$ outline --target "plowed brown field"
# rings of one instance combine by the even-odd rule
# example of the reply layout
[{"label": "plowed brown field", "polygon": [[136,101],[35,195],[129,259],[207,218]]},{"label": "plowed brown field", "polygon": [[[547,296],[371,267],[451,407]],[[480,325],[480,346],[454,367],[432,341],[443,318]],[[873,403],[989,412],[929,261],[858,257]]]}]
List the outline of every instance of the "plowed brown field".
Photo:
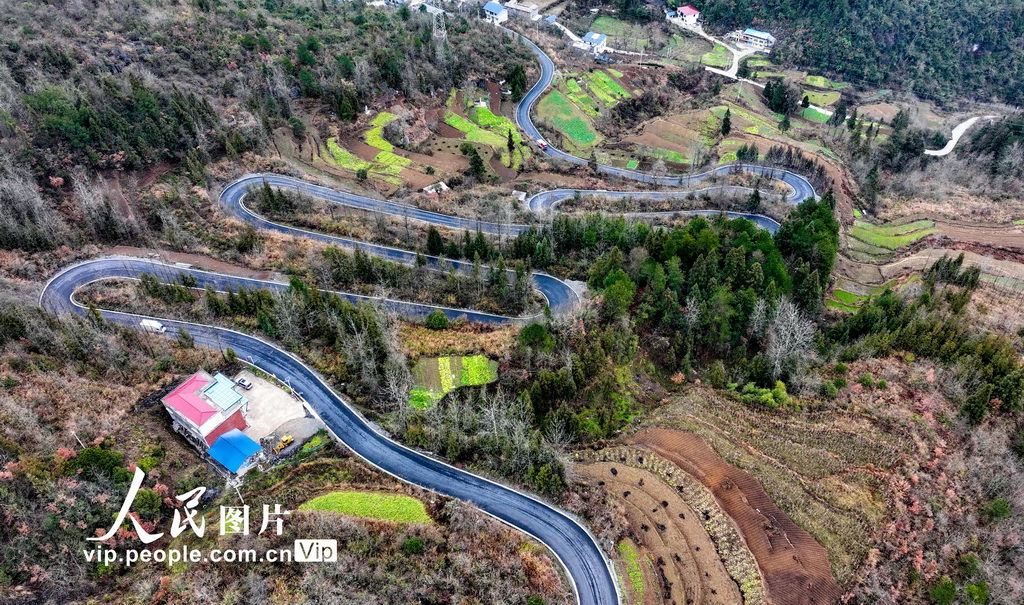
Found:
[{"label": "plowed brown field", "polygon": [[840,590],[833,576],[826,550],[775,505],[758,481],[751,475],[727,463],[700,436],[672,429],[650,428],[628,438],[627,443],[648,449],[671,461],[703,483],[711,491],[726,513],[736,525],[751,551],[765,580],[771,603],[804,605],[833,603],[840,595]]},{"label": "plowed brown field", "polygon": [[629,580],[623,582],[623,588],[632,598],[626,601],[631,604],[660,605],[664,603],[720,605],[734,605],[742,602],[741,593],[719,558],[715,546],[704,527],[700,516],[672,488],[651,472],[610,462],[600,462],[580,466],[578,470],[583,476],[603,484],[609,493],[626,504],[626,515],[634,532],[644,577],[644,590],[636,591]]}]

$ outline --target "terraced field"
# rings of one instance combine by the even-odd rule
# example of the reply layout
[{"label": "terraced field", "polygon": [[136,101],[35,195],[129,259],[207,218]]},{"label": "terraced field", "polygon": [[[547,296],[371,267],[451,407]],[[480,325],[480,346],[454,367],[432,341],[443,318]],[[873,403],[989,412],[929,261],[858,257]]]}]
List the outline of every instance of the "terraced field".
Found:
[{"label": "terraced field", "polygon": [[720,68],[729,68],[732,64],[732,53],[725,47],[721,45],[716,45],[713,50],[703,55],[700,61],[705,65]]},{"label": "terraced field", "polygon": [[910,244],[922,238],[937,232],[934,222],[929,220],[920,220],[904,224],[889,224],[877,225],[861,220],[856,220],[851,231],[852,237],[873,248],[893,251]]},{"label": "terraced field", "polygon": [[448,392],[463,386],[478,386],[494,382],[498,377],[498,364],[483,355],[427,358],[419,360],[413,368],[414,385],[410,393],[410,406],[421,408],[428,408],[445,396]]},{"label": "terraced field", "polygon": [[[839,411],[819,414],[772,416],[751,409],[735,398],[704,389],[698,389],[686,393],[645,423],[651,426],[676,428],[699,436],[717,455],[756,478],[772,501],[799,527],[806,531],[826,550],[831,569],[840,586],[850,581],[869,550],[871,531],[885,522],[888,492],[882,476],[899,463],[901,456],[912,450],[913,444],[902,429],[859,413]],[[764,539],[777,540],[769,533]]]},{"label": "terraced field", "polygon": [[578,151],[595,146],[603,139],[596,131],[590,121],[588,115],[559,90],[553,90],[545,96],[538,102],[536,111],[539,118],[552,124],[555,129],[564,134],[566,140],[572,150]]},{"label": "terraced field", "polygon": [[804,118],[816,123],[824,123],[828,120],[830,116],[817,110],[812,107],[809,107],[802,110],[799,114]]}]

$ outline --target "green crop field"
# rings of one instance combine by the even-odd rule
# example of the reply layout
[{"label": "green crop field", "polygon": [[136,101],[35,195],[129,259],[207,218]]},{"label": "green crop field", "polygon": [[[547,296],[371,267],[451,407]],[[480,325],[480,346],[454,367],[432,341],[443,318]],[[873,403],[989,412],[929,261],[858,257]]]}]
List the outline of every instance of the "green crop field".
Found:
[{"label": "green crop field", "polygon": [[714,49],[704,55],[701,60],[704,65],[720,68],[727,68],[731,66],[732,62],[732,53],[725,47],[721,45],[716,45]]},{"label": "green crop field", "polygon": [[634,598],[633,603],[644,603],[644,573],[641,558],[629,542],[624,541],[619,544],[618,549],[621,557],[625,565],[625,571],[632,594]]},{"label": "green crop field", "polygon": [[818,123],[824,123],[828,120],[830,116],[817,110],[812,107],[801,110],[800,115],[810,121]]},{"label": "green crop field", "polygon": [[403,495],[367,492],[338,491],[314,498],[299,506],[299,510],[324,511],[349,515],[364,518],[372,518],[401,523],[412,523],[431,524],[433,521],[426,511],[423,502],[415,498]]},{"label": "green crop field", "polygon": [[610,106],[614,105],[621,99],[629,98],[632,95],[606,73],[600,70],[595,71],[584,74],[584,78],[588,84],[588,88],[599,98]]},{"label": "green crop field", "polygon": [[639,166],[639,161],[635,160],[631,160],[627,162],[626,167],[628,169],[635,169]]},{"label": "green crop field", "polygon": [[503,147],[506,143],[506,137],[498,135],[482,128],[475,123],[450,111],[446,111],[444,122],[466,134],[466,140],[482,143],[497,148]]},{"label": "green crop field", "polygon": [[848,305],[838,301],[830,298],[831,299],[826,299],[825,303],[826,307],[827,307],[847,312],[856,312],[858,309],[858,307]]},{"label": "green crop field", "polygon": [[895,250],[936,232],[933,221],[922,220],[902,225],[874,225],[865,221],[856,220],[851,231],[852,237],[873,247],[889,250]]},{"label": "green crop field", "polygon": [[771,61],[764,59],[746,59],[746,63],[751,67],[762,67],[772,65]]},{"label": "green crop field", "polygon": [[842,290],[837,289],[833,293],[833,297],[837,300],[847,305],[854,306],[858,306],[869,298],[866,296],[860,295]]},{"label": "green crop field", "polygon": [[807,96],[811,104],[824,107],[832,104],[839,100],[840,96],[840,92],[832,91],[824,92],[807,89],[802,91],[804,96]]},{"label": "green crop field", "polygon": [[410,393],[409,405],[426,410],[455,388],[466,386],[478,386],[494,382],[498,377],[497,368],[499,364],[483,355],[474,356],[426,358],[419,360],[413,368],[415,384]]},{"label": "green crop field", "polygon": [[554,90],[543,98],[538,104],[537,113],[540,118],[550,121],[556,129],[563,133],[578,147],[586,147],[596,144],[599,140],[599,136],[592,128],[586,119],[586,115],[582,110],[572,103],[559,90]]},{"label": "green crop field", "polygon": [[805,81],[809,84],[821,88],[829,88],[840,89],[845,88],[848,84],[832,82],[827,77],[810,75],[805,77]]},{"label": "green crop field", "polygon": [[787,75],[781,72],[763,71],[754,71],[751,75],[755,78],[772,78],[774,77],[779,78],[783,78]]},{"label": "green crop field", "polygon": [[322,151],[322,156],[324,160],[338,167],[353,171],[365,170],[374,177],[394,185],[401,185],[403,181],[397,177],[403,166],[412,163],[408,159],[383,151],[377,155],[377,159],[383,156],[395,163],[369,162],[364,160],[339,145],[334,137],[327,139],[325,147]]}]

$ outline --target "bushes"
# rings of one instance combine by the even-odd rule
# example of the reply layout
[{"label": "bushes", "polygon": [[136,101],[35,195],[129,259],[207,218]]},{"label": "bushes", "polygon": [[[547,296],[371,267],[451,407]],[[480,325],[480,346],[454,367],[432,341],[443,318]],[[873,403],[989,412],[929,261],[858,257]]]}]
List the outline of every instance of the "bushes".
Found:
[{"label": "bushes", "polygon": [[425,321],[426,327],[435,330],[442,330],[448,328],[450,321],[443,311],[439,309],[434,309],[427,317]]}]

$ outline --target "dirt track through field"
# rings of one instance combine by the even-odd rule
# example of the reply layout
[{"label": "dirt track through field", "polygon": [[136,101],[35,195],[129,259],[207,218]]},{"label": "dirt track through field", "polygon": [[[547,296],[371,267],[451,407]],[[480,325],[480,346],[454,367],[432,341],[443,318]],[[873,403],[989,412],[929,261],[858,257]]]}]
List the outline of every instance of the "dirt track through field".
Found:
[{"label": "dirt track through field", "polygon": [[[642,602],[646,605],[656,605],[661,603],[716,605],[732,605],[743,602],[739,589],[726,570],[698,514],[672,488],[653,473],[611,462],[602,462],[579,466],[582,475],[600,482],[611,495],[624,502],[630,525],[636,533],[636,540],[643,563],[644,586]],[[642,600],[628,580],[628,589],[634,598],[631,604]]]},{"label": "dirt track through field", "polygon": [[727,463],[700,436],[672,429],[653,428],[644,430],[630,437],[626,442],[652,451],[676,464],[707,487],[737,527],[755,558],[765,580],[770,602],[779,605],[804,605],[833,603],[841,594],[833,575],[826,550],[776,506],[758,481],[751,475]]}]

